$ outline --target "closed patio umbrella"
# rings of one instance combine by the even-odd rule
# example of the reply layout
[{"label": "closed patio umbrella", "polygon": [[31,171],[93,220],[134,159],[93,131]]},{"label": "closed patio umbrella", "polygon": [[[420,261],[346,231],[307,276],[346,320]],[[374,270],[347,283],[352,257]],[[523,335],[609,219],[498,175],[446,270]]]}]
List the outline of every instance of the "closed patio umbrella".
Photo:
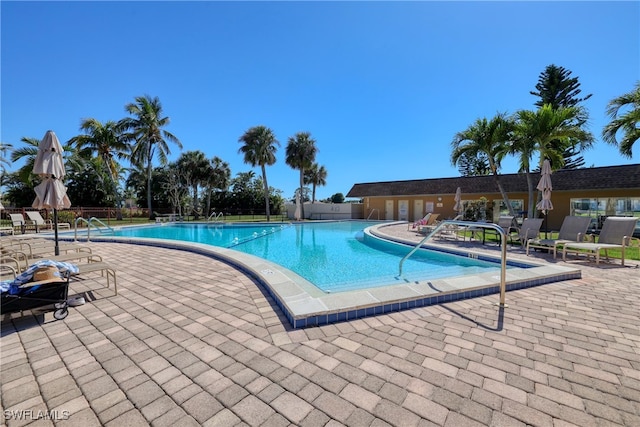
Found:
[{"label": "closed patio umbrella", "polygon": [[454,199],[455,202],[454,209],[458,214],[459,216],[462,212],[463,208],[463,206],[461,198],[461,189],[462,188],[458,187],[457,188]]},{"label": "closed patio umbrella", "polygon": [[539,182],[536,188],[542,192],[542,198],[540,202],[536,205],[536,209],[542,211],[545,216],[545,239],[547,236],[547,220],[546,216],[549,210],[553,210],[553,205],[551,201],[552,184],[551,179],[551,169],[550,165],[549,160],[545,159],[542,166],[541,171],[541,177]]},{"label": "closed patio umbrella", "polygon": [[33,173],[42,177],[42,182],[33,189],[37,195],[31,207],[38,209],[53,209],[53,216],[55,247],[55,255],[59,255],[58,231],[57,222],[57,210],[70,207],[71,203],[66,193],[66,188],[62,182],[65,172],[63,157],[63,149],[57,137],[53,131],[48,130],[39,145],[37,154],[34,163]]}]

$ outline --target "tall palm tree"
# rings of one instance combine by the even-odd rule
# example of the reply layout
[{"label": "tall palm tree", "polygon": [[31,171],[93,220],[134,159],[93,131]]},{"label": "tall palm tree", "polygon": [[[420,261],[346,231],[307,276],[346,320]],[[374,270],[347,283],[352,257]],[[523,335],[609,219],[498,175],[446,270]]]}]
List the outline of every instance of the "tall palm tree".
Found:
[{"label": "tall palm tree", "polygon": [[264,186],[265,208],[267,221],[270,221],[269,190],[266,173],[266,165],[273,165],[276,161],[275,155],[279,142],[270,128],[261,125],[249,128],[238,140],[244,144],[238,151],[244,155],[244,162],[254,167],[259,165],[261,167],[263,186]]},{"label": "tall palm tree", "polygon": [[589,148],[593,141],[593,135],[582,128],[582,121],[578,119],[583,115],[582,107],[570,107],[554,109],[551,104],[547,104],[535,111],[523,110],[516,112],[516,119],[510,152],[519,157],[521,171],[526,174],[528,189],[528,217],[532,219],[535,215],[534,190],[534,181],[531,175],[531,162],[534,155],[538,154],[538,170],[540,169],[544,160],[548,159],[555,170],[563,167],[565,161],[564,154],[569,147],[580,145],[582,149]]},{"label": "tall palm tree", "polygon": [[7,143],[4,143],[0,142],[0,169],[1,167],[4,172],[4,169],[5,165],[8,166],[10,162],[6,156],[6,153],[11,151],[12,147],[12,145]]},{"label": "tall palm tree", "polygon": [[202,151],[197,150],[195,151],[189,151],[182,153],[177,162],[178,167],[182,169],[188,185],[193,191],[193,199],[194,218],[197,220],[201,211],[199,208],[198,197],[198,190],[199,186],[206,183],[208,175],[209,162]]},{"label": "tall palm tree", "polygon": [[471,158],[485,155],[497,186],[509,211],[510,215],[515,216],[515,212],[503,187],[498,173],[501,165],[501,162],[508,152],[509,148],[508,143],[510,139],[513,126],[513,121],[503,113],[500,113],[490,120],[485,119],[487,118],[478,119],[464,131],[457,133],[454,138],[451,144],[452,148],[451,161],[455,167],[463,157]]},{"label": "tall palm tree", "polygon": [[131,149],[123,136],[123,131],[121,127],[118,123],[111,121],[103,123],[93,118],[88,118],[81,122],[80,130],[86,133],[73,137],[68,141],[78,149],[80,153],[92,155],[94,152],[101,159],[111,181],[112,188],[115,190],[116,210],[117,219],[122,220],[121,202],[122,198],[118,189],[119,176],[121,168],[117,160],[129,158],[129,154]]},{"label": "tall palm tree", "polygon": [[[294,169],[298,169],[300,172],[299,183],[299,190],[301,197],[303,193],[305,170],[309,169],[314,162],[318,150],[315,144],[316,140],[312,138],[310,132],[298,132],[293,136],[288,138],[288,143],[286,149],[286,163]],[[305,218],[304,209],[304,203],[301,203],[301,218]]]},{"label": "tall palm tree", "polygon": [[327,171],[325,167],[315,163],[305,172],[304,183],[307,184],[312,184],[312,205],[315,201],[316,187],[326,185]]},{"label": "tall palm tree", "polygon": [[[611,122],[604,127],[602,134],[605,141],[611,144],[618,145],[620,153],[624,156],[630,158],[632,157],[632,147],[634,143],[640,139],[640,80],[631,92],[625,94],[610,101],[607,106],[607,114],[611,117]],[[624,107],[629,109],[626,113],[619,115],[620,109]],[[616,138],[617,133],[622,132],[622,138],[619,143]]]},{"label": "tall palm tree", "polygon": [[129,141],[133,141],[131,156],[132,163],[139,165],[146,165],[147,183],[147,200],[150,220],[153,218],[152,203],[152,163],[156,156],[162,166],[167,165],[167,157],[170,153],[168,142],[172,142],[182,149],[182,144],[177,137],[163,128],[169,125],[170,117],[163,117],[163,111],[161,103],[158,97],[144,96],[136,97],[134,103],[130,103],[125,106],[125,110],[133,116],[120,120],[119,125],[129,132],[126,136]]},{"label": "tall palm tree", "polygon": [[227,190],[230,184],[231,172],[229,163],[224,161],[219,157],[215,156],[210,161],[208,178],[206,182],[207,190],[207,194],[206,209],[207,215],[211,215],[211,197],[214,190]]}]

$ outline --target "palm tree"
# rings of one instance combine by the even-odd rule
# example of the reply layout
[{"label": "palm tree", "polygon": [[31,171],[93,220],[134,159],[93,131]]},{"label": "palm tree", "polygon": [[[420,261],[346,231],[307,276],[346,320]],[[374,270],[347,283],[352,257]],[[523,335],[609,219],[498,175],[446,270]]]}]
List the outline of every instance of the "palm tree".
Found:
[{"label": "palm tree", "polygon": [[6,156],[6,151],[11,151],[12,147],[12,145],[11,144],[3,143],[0,142],[0,169],[1,167],[3,172],[4,171],[4,167],[9,165],[9,161]]},{"label": "palm tree", "polygon": [[177,161],[177,166],[182,169],[188,185],[193,191],[193,201],[194,219],[199,219],[199,213],[202,211],[199,209],[198,196],[198,187],[206,182],[208,174],[209,163],[205,155],[202,151],[196,150],[198,151],[190,151],[183,153]]},{"label": "palm tree", "polygon": [[206,209],[207,215],[211,215],[211,197],[214,190],[227,190],[230,184],[231,170],[228,162],[223,161],[220,157],[215,156],[210,162],[209,167],[209,174],[206,182],[207,190],[207,194]]},{"label": "palm tree", "polygon": [[[607,106],[607,114],[611,117],[611,122],[604,127],[602,135],[604,140],[608,143],[618,145],[621,154],[626,157],[632,158],[632,145],[640,138],[640,81],[637,82],[634,90],[610,101]],[[619,115],[620,109],[627,106],[629,109],[626,113]],[[622,132],[622,138],[619,143],[616,138],[617,133]]]},{"label": "palm tree", "polygon": [[[303,194],[305,170],[310,168],[314,162],[318,150],[315,145],[316,141],[311,136],[310,132],[298,132],[293,136],[288,138],[288,143],[286,149],[286,163],[294,169],[300,170],[299,185],[300,196]],[[301,218],[305,218],[304,211],[304,203],[301,203]]]},{"label": "palm tree", "polygon": [[[39,178],[33,173],[33,169],[39,146],[41,140],[34,138],[26,137],[22,137],[20,141],[26,145],[15,149],[11,152],[11,161],[15,162],[25,158],[25,164],[17,171],[20,181],[30,186],[35,186]],[[63,154],[65,158],[65,169],[70,170],[83,170],[87,159],[83,158],[79,152],[72,146],[68,143],[63,144]]]},{"label": "palm tree", "polygon": [[316,187],[326,185],[327,171],[325,167],[315,163],[305,172],[304,183],[307,184],[312,184],[312,205],[315,201]]},{"label": "palm tree", "polygon": [[167,142],[175,143],[182,150],[182,144],[177,137],[162,128],[169,125],[170,121],[169,117],[163,117],[162,106],[158,97],[152,98],[148,95],[135,97],[135,103],[130,103],[125,106],[125,110],[134,117],[122,119],[119,124],[123,129],[128,130],[127,139],[134,142],[131,153],[131,160],[133,164],[146,165],[147,183],[147,201],[150,219],[153,219],[152,204],[152,162],[156,156],[162,166],[167,165],[167,157],[170,152]]},{"label": "palm tree", "polygon": [[534,218],[534,183],[531,174],[531,160],[537,153],[539,162],[537,170],[541,169],[543,160],[548,159],[554,169],[561,169],[564,165],[565,160],[564,155],[568,147],[580,145],[582,149],[589,148],[593,141],[593,136],[587,131],[582,128],[579,118],[584,114],[581,107],[570,107],[554,109],[549,103],[535,111],[523,110],[516,112],[516,122],[513,132],[512,144],[510,150],[511,154],[519,155],[520,171],[526,174],[528,189],[528,218]]},{"label": "palm tree", "polygon": [[125,159],[129,157],[130,147],[123,137],[123,131],[118,123],[111,121],[103,123],[93,118],[89,118],[82,121],[79,129],[86,133],[69,139],[69,143],[74,145],[78,149],[80,153],[92,155],[95,152],[99,158],[101,158],[110,178],[112,187],[115,191],[117,219],[122,221],[121,201],[122,199],[118,190],[118,185],[120,170],[120,166],[116,159]]},{"label": "palm tree", "polygon": [[244,162],[249,164],[253,167],[258,165],[261,167],[263,186],[264,186],[265,208],[267,221],[270,221],[269,190],[266,174],[266,166],[274,164],[276,160],[275,153],[279,144],[272,130],[267,127],[260,125],[248,129],[238,140],[244,144],[238,151],[244,155]]},{"label": "palm tree", "polygon": [[505,113],[500,113],[490,120],[484,118],[478,119],[464,131],[456,134],[451,144],[453,150],[451,156],[452,165],[456,166],[463,157],[471,158],[485,155],[497,186],[509,211],[510,215],[515,216],[515,212],[503,187],[499,177],[499,171],[502,160],[508,152],[509,148],[508,143],[513,125],[513,121],[507,117]]}]

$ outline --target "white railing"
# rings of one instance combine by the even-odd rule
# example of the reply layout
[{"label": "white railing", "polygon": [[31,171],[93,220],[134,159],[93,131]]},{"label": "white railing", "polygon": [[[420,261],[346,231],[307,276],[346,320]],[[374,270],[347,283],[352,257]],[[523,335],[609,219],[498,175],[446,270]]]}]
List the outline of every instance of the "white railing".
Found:
[{"label": "white railing", "polygon": [[405,260],[415,253],[425,242],[438,233],[443,226],[448,225],[456,225],[464,227],[483,228],[493,229],[500,235],[501,243],[501,264],[500,287],[500,300],[499,305],[505,308],[506,290],[506,271],[507,235],[502,227],[492,223],[483,223],[467,221],[463,221],[445,220],[440,223],[430,232],[406,255],[402,259],[399,264],[399,276],[402,276],[402,268]]},{"label": "white railing", "polygon": [[209,217],[208,216],[207,222],[223,222],[224,220],[224,216],[223,212],[216,213],[214,210]]},{"label": "white railing", "polygon": [[367,220],[370,220],[374,212],[376,212],[378,213],[377,217],[378,221],[380,218],[379,213],[380,213],[379,209],[375,208],[373,208],[367,218]]},{"label": "white railing", "polygon": [[77,241],[78,223],[84,222],[87,226],[87,241],[90,241],[90,234],[92,226],[102,234],[104,234],[103,228],[96,226],[95,223],[97,223],[101,225],[112,233],[116,233],[114,229],[95,217],[91,217],[88,221],[82,217],[80,217],[75,220],[74,227],[75,228],[74,233],[74,241]]}]

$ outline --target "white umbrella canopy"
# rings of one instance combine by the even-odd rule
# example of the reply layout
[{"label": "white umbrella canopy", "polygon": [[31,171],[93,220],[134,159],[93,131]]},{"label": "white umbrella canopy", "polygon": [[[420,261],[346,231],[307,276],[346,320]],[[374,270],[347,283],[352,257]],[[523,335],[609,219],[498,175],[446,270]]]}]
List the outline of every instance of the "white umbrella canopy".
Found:
[{"label": "white umbrella canopy", "polygon": [[71,203],[66,193],[66,188],[60,180],[49,177],[45,177],[41,183],[33,189],[36,194],[36,198],[31,206],[37,209],[46,209],[48,208],[57,209],[70,208]]},{"label": "white umbrella canopy", "polygon": [[455,202],[454,209],[459,215],[463,209],[463,206],[461,198],[461,189],[462,188],[458,187],[457,188],[454,199]]},{"label": "white umbrella canopy", "polygon": [[61,180],[65,174],[64,164],[62,155],[64,151],[57,137],[54,132],[49,130],[41,141],[38,147],[38,151],[34,163],[33,173],[40,175],[51,175]]},{"label": "white umbrella canopy", "polygon": [[58,233],[57,220],[57,210],[70,207],[71,203],[66,193],[66,188],[62,182],[65,172],[63,157],[63,149],[57,137],[53,131],[48,130],[38,146],[38,152],[35,158],[33,172],[42,177],[42,181],[34,190],[37,195],[31,207],[38,209],[53,209],[53,218],[55,242],[55,255],[59,255]]},{"label": "white umbrella canopy", "polygon": [[535,207],[546,215],[547,211],[553,210],[553,205],[551,201],[552,182],[551,181],[551,169],[549,161],[545,159],[542,166],[541,171],[541,177],[539,182],[536,188],[542,192],[542,198],[540,202]]}]

